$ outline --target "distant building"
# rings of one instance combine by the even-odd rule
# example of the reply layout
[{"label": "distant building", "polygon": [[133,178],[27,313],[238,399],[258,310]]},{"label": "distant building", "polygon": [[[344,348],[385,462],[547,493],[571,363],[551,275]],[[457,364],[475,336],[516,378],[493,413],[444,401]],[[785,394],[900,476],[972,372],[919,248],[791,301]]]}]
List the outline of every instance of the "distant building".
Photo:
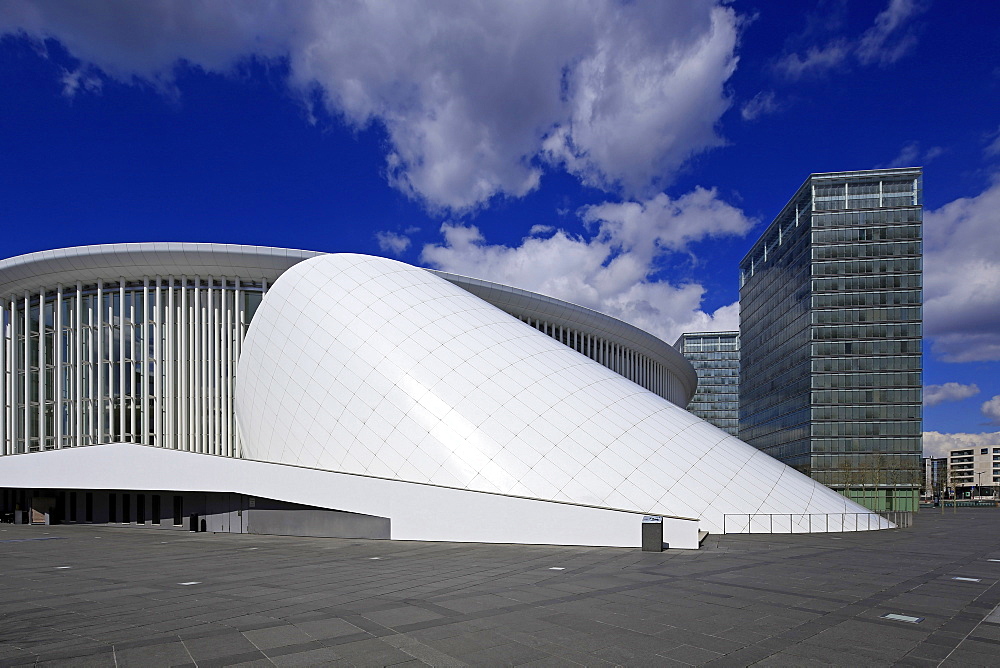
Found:
[{"label": "distant building", "polygon": [[923,458],[923,470],[921,488],[921,497],[930,498],[941,496],[948,487],[948,457],[942,457],[940,458]]},{"label": "distant building", "polygon": [[740,438],[800,471],[874,509],[916,510],[919,489],[922,446],[921,370],[922,306],[922,170],[918,168],[811,174],[741,261],[740,313],[741,317]]},{"label": "distant building", "polygon": [[967,498],[987,496],[995,496],[1000,484],[1000,445],[996,446],[982,447],[949,450],[948,461],[948,487],[952,488],[958,498]]},{"label": "distant building", "polygon": [[694,367],[698,378],[698,388],[687,408],[692,413],[734,436],[738,436],[739,403],[738,393],[740,354],[739,331],[683,333],[674,345]]}]

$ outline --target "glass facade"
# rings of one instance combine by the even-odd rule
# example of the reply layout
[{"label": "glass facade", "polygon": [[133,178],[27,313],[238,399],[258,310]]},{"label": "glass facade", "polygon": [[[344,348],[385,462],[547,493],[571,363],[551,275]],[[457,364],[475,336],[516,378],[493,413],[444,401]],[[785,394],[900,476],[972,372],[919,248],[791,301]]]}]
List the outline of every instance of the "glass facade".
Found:
[{"label": "glass facade", "polygon": [[684,394],[679,383],[666,367],[652,358],[618,342],[611,338],[599,336],[565,324],[511,313],[520,320],[543,333],[669,401],[677,401],[676,396]]},{"label": "glass facade", "polygon": [[922,295],[922,171],[918,168],[813,174],[778,215],[742,261],[740,294],[742,351],[739,438],[875,510],[916,510],[921,479],[922,427],[921,379]]},{"label": "glass facade", "polygon": [[237,359],[248,324],[263,295],[267,283],[229,278],[155,277],[138,280],[101,281],[45,289],[0,302],[0,369],[4,369],[0,399],[3,405],[3,455],[103,443],[130,442],[221,455],[238,456],[238,436],[232,403]]},{"label": "glass facade", "polygon": [[739,406],[739,377],[740,353],[739,332],[723,332],[685,333],[673,344],[694,367],[698,378],[697,392],[686,407],[690,412],[734,436],[738,436]]}]

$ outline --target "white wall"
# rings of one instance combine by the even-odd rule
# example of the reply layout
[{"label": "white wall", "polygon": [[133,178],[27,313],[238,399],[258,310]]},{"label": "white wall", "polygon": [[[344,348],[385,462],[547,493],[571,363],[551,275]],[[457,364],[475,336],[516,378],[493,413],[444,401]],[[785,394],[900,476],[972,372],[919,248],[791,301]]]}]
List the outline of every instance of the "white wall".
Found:
[{"label": "white wall", "polygon": [[[641,547],[641,513],[529,499],[291,466],[213,456],[131,444],[112,444],[0,457],[0,487],[71,489],[164,490],[233,492],[295,503],[390,518],[392,539],[408,540]],[[698,549],[697,520],[664,517],[664,540],[673,548]]]}]

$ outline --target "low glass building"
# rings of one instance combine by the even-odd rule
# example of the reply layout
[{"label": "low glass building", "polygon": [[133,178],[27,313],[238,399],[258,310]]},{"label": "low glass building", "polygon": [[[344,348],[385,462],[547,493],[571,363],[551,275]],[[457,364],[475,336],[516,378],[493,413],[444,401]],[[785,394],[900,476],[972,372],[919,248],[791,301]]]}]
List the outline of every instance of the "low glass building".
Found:
[{"label": "low glass building", "polygon": [[922,170],[916,168],[812,174],[803,184],[741,261],[740,299],[742,354],[740,378],[740,438],[795,468],[877,510],[916,510],[921,476],[922,202]]},{"label": "low glass building", "polygon": [[693,366],[698,378],[698,389],[687,407],[690,412],[732,435],[738,436],[739,404],[739,378],[740,348],[738,331],[683,333],[674,345]]}]

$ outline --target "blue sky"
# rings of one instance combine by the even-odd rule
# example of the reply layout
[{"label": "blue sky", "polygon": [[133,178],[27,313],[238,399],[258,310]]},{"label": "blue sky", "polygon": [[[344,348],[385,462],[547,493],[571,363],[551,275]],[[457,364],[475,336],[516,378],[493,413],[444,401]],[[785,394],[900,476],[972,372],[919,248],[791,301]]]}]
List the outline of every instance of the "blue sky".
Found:
[{"label": "blue sky", "polygon": [[920,0],[753,2],[447,2],[370,3],[288,2],[42,2],[7,0],[0,13],[0,258],[53,247],[125,241],[180,240],[244,243],[375,254],[518,285],[609,312],[672,341],[682,331],[737,327],[737,263],[761,230],[811,172],[919,164],[925,167],[926,450],[958,444],[1000,441],[1000,4]]}]

